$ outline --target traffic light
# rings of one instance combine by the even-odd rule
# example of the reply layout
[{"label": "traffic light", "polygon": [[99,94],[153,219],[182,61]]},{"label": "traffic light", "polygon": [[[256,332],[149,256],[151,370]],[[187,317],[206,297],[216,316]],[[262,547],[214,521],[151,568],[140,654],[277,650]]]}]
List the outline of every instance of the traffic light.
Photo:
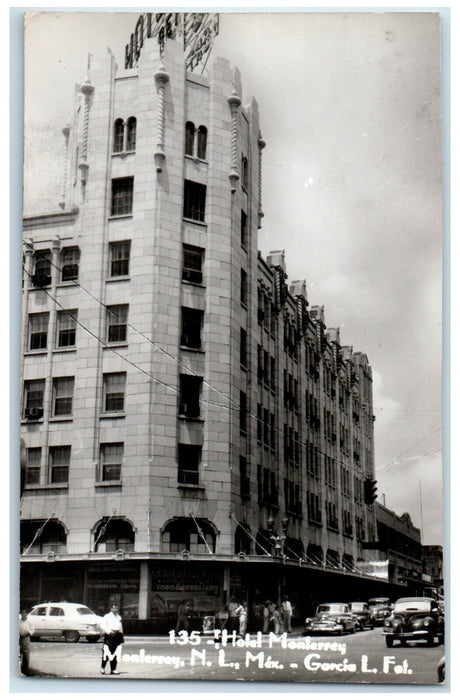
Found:
[{"label": "traffic light", "polygon": [[366,505],[371,505],[377,497],[377,481],[370,478],[366,478],[364,482],[364,500]]}]

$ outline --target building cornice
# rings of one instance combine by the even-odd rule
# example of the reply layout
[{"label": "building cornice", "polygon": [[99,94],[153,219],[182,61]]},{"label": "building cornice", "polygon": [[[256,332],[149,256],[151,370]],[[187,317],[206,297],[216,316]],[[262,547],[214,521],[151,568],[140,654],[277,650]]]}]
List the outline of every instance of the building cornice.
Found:
[{"label": "building cornice", "polygon": [[78,207],[74,207],[70,210],[65,212],[54,212],[46,214],[27,216],[23,218],[23,229],[27,230],[35,228],[52,227],[59,225],[69,225],[74,223],[79,212]]}]

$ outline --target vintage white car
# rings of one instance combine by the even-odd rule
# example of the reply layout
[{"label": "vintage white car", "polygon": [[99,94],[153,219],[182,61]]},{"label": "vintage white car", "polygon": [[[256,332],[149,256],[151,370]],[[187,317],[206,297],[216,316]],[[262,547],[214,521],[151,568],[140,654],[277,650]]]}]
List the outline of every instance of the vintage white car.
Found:
[{"label": "vintage white car", "polygon": [[50,637],[63,636],[66,642],[77,642],[82,635],[90,642],[97,642],[101,634],[100,625],[102,618],[96,614],[85,605],[74,603],[61,602],[55,603],[49,602],[34,606],[28,616],[34,630],[32,637],[36,639],[43,637]]}]

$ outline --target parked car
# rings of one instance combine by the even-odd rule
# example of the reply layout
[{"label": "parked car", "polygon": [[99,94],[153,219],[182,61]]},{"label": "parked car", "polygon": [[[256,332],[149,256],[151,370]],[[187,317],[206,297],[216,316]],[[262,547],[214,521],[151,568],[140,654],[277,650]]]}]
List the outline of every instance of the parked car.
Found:
[{"label": "parked car", "polygon": [[373,613],[370,608],[368,604],[364,602],[351,602],[348,604],[352,613],[357,619],[359,624],[359,628],[362,629],[366,628],[373,629],[375,625],[375,619]]},{"label": "parked car", "polygon": [[436,637],[440,645],[444,642],[444,618],[439,609],[438,602],[434,599],[422,597],[399,598],[395,603],[393,615],[385,619],[383,631],[387,647],[392,647],[395,640],[399,640],[402,646],[409,640],[425,640],[428,646],[432,646]]},{"label": "parked car", "polygon": [[389,598],[387,597],[376,597],[368,600],[368,604],[374,616],[375,624],[378,625],[383,625],[384,621],[387,617],[391,615],[393,607]]},{"label": "parked car", "polygon": [[100,625],[102,618],[96,614],[85,605],[74,603],[61,602],[57,603],[45,603],[34,606],[28,616],[34,629],[33,638],[63,636],[66,642],[77,642],[82,635],[90,642],[97,642],[101,634]]},{"label": "parked car", "polygon": [[337,634],[354,633],[359,626],[358,621],[351,612],[350,607],[344,603],[323,603],[318,606],[314,616],[305,620],[305,634]]}]

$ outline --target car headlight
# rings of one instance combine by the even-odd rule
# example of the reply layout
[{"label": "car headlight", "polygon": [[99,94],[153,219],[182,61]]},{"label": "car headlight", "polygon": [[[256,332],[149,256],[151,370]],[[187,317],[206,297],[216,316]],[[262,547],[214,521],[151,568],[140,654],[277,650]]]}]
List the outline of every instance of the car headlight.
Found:
[{"label": "car headlight", "polygon": [[312,619],[307,617],[305,620],[305,624],[310,624],[312,620],[310,620]]},{"label": "car headlight", "polygon": [[423,622],[423,626],[427,627],[430,626],[430,622],[432,622],[428,619],[424,619]]},{"label": "car headlight", "polygon": [[384,625],[386,627],[390,627],[391,625],[391,621],[387,618],[386,620],[385,618]]}]

